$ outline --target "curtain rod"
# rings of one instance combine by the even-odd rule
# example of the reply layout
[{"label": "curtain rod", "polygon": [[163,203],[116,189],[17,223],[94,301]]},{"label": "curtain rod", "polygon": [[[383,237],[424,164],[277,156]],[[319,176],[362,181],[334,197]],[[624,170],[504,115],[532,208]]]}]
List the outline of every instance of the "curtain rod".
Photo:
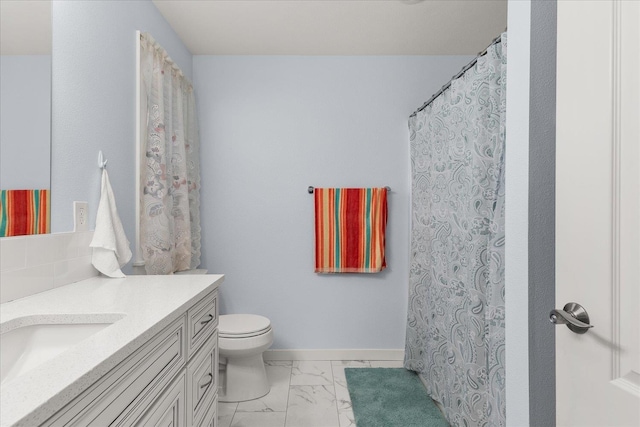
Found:
[{"label": "curtain rod", "polygon": [[486,54],[489,48],[501,40],[501,35],[499,35],[482,51],[469,63],[465,66],[455,75],[451,78],[449,82],[433,95],[419,108],[410,115],[410,118],[416,116],[416,114],[422,111],[440,95],[447,89],[450,87],[453,81],[460,77],[477,63],[478,59]]}]

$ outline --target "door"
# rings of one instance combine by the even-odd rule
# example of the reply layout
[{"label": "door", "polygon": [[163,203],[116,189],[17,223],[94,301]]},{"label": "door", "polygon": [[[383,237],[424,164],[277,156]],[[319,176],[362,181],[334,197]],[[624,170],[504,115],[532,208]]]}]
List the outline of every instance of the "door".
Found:
[{"label": "door", "polygon": [[574,333],[562,324],[556,326],[556,372],[557,426],[640,426],[640,274],[639,235],[640,155],[639,110],[640,1],[573,1],[559,0],[558,7],[556,225],[556,309],[571,301],[583,305],[594,327],[583,334]]}]

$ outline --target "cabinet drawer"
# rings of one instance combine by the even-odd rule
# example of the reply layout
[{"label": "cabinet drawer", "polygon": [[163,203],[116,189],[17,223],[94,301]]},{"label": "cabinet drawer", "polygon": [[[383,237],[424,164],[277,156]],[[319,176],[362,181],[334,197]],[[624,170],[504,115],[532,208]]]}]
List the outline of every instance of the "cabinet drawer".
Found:
[{"label": "cabinet drawer", "polygon": [[217,394],[218,382],[218,351],[217,347],[218,335],[216,330],[206,341],[187,366],[187,417],[189,425],[200,425],[201,421],[208,411],[213,401]]},{"label": "cabinet drawer", "polygon": [[188,354],[190,358],[198,349],[215,328],[218,322],[217,304],[217,290],[206,296],[199,302],[189,309],[187,314],[188,320]]},{"label": "cabinet drawer", "polygon": [[69,404],[47,421],[45,425],[59,426],[118,425],[133,412],[141,411],[151,403],[159,391],[169,383],[185,364],[185,343],[186,317],[182,316],[115,367]]},{"label": "cabinet drawer", "polygon": [[186,382],[185,373],[183,372],[168,389],[163,392],[155,403],[142,416],[130,424],[134,426],[150,426],[173,427],[184,427],[188,426],[185,415],[186,399]]},{"label": "cabinet drawer", "polygon": [[218,402],[218,398],[217,393],[209,409],[209,412],[205,416],[199,427],[217,427],[218,425],[217,419],[218,413],[217,408]]}]

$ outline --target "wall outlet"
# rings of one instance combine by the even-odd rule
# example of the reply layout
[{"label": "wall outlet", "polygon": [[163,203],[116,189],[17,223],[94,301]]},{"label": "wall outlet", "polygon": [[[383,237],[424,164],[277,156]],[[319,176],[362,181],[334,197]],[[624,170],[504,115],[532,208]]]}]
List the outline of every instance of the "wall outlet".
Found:
[{"label": "wall outlet", "polygon": [[88,231],[88,203],[83,201],[73,201],[74,213],[74,231]]}]

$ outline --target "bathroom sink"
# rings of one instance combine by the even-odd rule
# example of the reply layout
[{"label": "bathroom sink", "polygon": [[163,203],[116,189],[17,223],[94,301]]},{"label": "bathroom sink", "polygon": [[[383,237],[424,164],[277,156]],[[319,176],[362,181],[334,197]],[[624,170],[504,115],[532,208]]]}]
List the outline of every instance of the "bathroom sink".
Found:
[{"label": "bathroom sink", "polygon": [[109,323],[68,323],[56,324],[42,323],[19,327],[10,330],[0,335],[0,383],[4,383],[22,375],[30,370],[62,353],[68,349],[109,326],[114,322]]}]

